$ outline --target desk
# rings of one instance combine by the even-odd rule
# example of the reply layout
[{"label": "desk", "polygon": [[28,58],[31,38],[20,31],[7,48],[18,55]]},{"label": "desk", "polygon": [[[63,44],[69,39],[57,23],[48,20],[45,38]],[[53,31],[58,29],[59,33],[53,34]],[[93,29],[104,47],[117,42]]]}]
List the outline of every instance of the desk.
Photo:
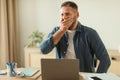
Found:
[{"label": "desk", "polygon": [[[80,78],[80,80],[84,80],[82,76],[80,76],[84,73],[79,72]],[[41,76],[36,80],[42,80]]]},{"label": "desk", "polygon": [[[40,76],[41,72],[40,71],[38,72],[34,75],[31,77],[9,77],[6,75],[0,75],[0,80],[37,80]],[[18,70],[16,71],[21,70],[25,68],[21,68],[17,69]]]},{"label": "desk", "polygon": [[[5,75],[0,75],[0,80],[42,80],[40,75],[41,73],[42,72],[38,72],[37,74],[31,77],[24,77],[20,78],[16,77],[8,77]],[[80,80],[84,80],[82,76],[80,76]],[[82,74],[80,73],[79,73],[80,75]]]},{"label": "desk", "polygon": [[[0,80],[42,80],[40,75],[41,73],[42,72],[38,72],[37,74],[31,77],[25,77],[21,78],[15,77],[8,77],[5,75],[0,75]],[[108,76],[107,77],[109,78],[106,79],[105,77],[103,80],[120,80],[120,77],[119,77],[114,74],[110,75],[104,74],[99,74],[97,75],[101,75],[101,77],[100,78]],[[83,73],[79,72],[80,76],[80,80],[84,80],[83,77],[83,75],[88,74],[89,75],[93,75],[95,73],[92,74],[93,73]],[[96,74],[94,75],[95,77]],[[108,74],[109,74],[109,73],[108,72]],[[111,78],[112,78],[113,79],[111,79]]]},{"label": "desk", "polygon": [[[93,77],[97,77],[101,79],[102,80],[120,80],[120,77],[116,75],[113,73],[89,73],[79,72],[80,78],[80,80],[91,80],[88,78]],[[42,80],[41,77],[41,76],[36,80]],[[84,79],[83,77],[84,75]]]}]

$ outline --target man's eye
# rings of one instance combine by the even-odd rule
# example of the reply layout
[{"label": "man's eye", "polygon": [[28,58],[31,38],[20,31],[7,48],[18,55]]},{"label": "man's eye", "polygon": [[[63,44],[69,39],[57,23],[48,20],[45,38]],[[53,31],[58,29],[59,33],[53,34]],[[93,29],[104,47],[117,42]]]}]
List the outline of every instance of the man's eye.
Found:
[{"label": "man's eye", "polygon": [[60,15],[63,16],[63,14]]},{"label": "man's eye", "polygon": [[71,14],[67,13],[66,13],[67,16]]}]

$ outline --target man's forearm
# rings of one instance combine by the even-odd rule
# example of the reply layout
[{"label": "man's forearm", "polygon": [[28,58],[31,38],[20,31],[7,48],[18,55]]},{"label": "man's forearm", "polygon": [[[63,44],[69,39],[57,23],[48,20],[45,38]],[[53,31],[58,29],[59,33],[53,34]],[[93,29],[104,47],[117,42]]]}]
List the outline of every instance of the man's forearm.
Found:
[{"label": "man's forearm", "polygon": [[67,30],[63,30],[59,29],[53,36],[53,41],[54,45],[58,44],[58,43],[66,31]]},{"label": "man's forearm", "polygon": [[106,73],[111,63],[109,57],[109,56],[105,58],[101,61],[100,61],[97,71],[97,73]]}]

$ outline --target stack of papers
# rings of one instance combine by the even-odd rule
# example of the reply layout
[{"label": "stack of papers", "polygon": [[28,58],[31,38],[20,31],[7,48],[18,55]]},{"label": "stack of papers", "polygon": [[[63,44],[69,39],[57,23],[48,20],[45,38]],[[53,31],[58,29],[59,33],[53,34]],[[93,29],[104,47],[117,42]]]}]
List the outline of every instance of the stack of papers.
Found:
[{"label": "stack of papers", "polygon": [[85,73],[82,75],[85,80],[94,80],[90,77],[97,77],[101,79],[102,80],[120,80],[120,77],[119,77],[116,75],[112,73]]}]

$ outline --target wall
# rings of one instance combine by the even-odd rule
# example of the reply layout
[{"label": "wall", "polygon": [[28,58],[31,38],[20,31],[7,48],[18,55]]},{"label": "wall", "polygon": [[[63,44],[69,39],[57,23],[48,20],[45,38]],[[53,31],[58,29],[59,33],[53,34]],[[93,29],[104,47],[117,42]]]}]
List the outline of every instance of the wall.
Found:
[{"label": "wall", "polygon": [[[79,20],[80,22],[85,25],[93,28],[96,29],[105,44],[106,47],[110,49],[118,49],[118,46],[120,46],[120,38],[117,36],[120,32],[119,33],[120,27],[119,28],[120,24],[119,25],[120,18],[120,1],[118,0],[98,0],[100,1],[96,0],[72,0],[78,3],[80,15]],[[38,17],[39,15],[38,22],[39,23],[38,26],[40,27],[38,27],[40,31],[47,32],[47,33],[51,31],[51,28],[52,30],[54,26],[59,25],[59,19],[60,13],[59,13],[61,1],[62,2],[67,0],[57,0],[51,1],[47,0],[41,1],[43,0],[38,0],[38,4],[40,5],[40,9],[38,6]]]},{"label": "wall", "polygon": [[[120,46],[120,37],[118,37],[118,34],[120,34],[120,23],[119,25],[120,17],[120,0],[72,0],[76,2],[77,2],[78,6],[79,6],[79,10],[80,14],[79,21],[83,24],[87,26],[91,27],[97,30],[97,31],[105,44],[106,48],[113,49],[118,49],[118,46]],[[19,0],[19,19],[20,33],[21,51],[21,60],[22,66],[24,63],[24,46],[28,39],[28,36],[34,31],[38,29],[38,30],[43,32],[47,35],[53,28],[54,26],[59,25],[60,13],[60,5],[63,1],[67,1],[65,0]]]},{"label": "wall", "polygon": [[37,26],[37,22],[36,24],[37,20],[36,22],[37,18],[36,13],[37,10],[35,6],[36,6],[36,1],[34,0],[18,0],[19,7],[18,11],[19,9],[19,20],[20,34],[20,49],[21,57],[20,55],[21,63],[22,67],[24,64],[24,50],[25,44],[26,44],[28,40],[28,36],[30,36],[30,34],[34,31],[38,29]]}]

